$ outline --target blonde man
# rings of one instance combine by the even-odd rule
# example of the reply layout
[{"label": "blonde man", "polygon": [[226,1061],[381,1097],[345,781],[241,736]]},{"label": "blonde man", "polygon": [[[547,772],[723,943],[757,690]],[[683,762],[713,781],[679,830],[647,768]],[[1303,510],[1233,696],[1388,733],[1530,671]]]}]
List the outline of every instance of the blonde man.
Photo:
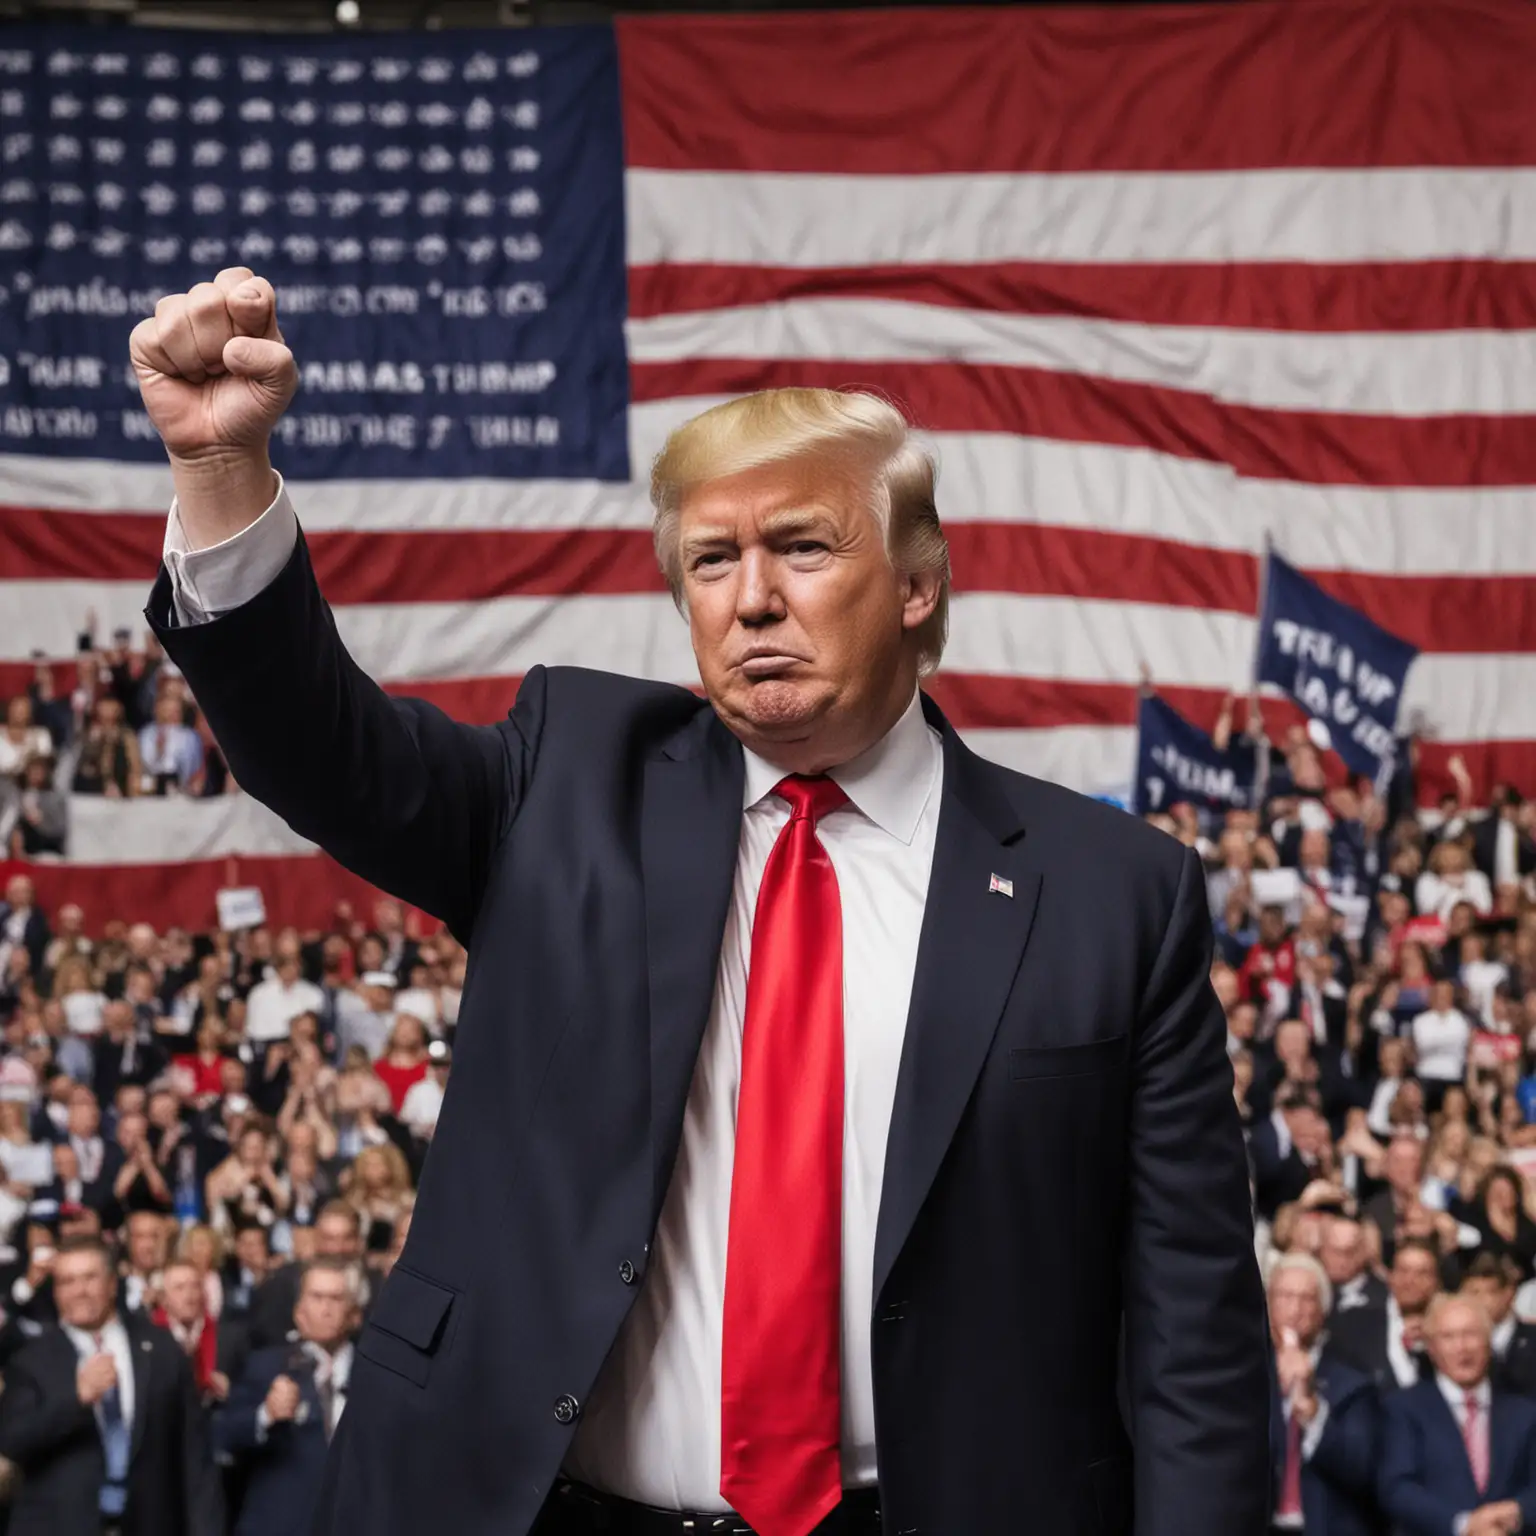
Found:
[{"label": "blonde man", "polygon": [[[337,639],[267,443],[296,380],[267,282],[234,268],[160,305],[131,342],[145,406],[168,447],[177,495],[149,617],[204,707],[240,784],[355,870],[445,920],[472,949],[449,1084],[409,1236],[357,1344],[356,1381],[321,1496],[318,1533],[752,1531],[768,1536],[899,1531],[1129,1535],[1205,1532],[1257,1536],[1268,1520],[1264,1322],[1222,1015],[1208,982],[1212,940],[1199,859],[1131,818],[980,759],[918,686],[941,661],[950,581],[931,464],[898,411],[870,394],[782,390],[718,406],[675,432],[652,470],[657,555],[689,630],[703,692],[563,667],[531,669],[505,722],[475,729],[378,690]],[[1123,1319],[1134,1458],[1117,1406],[1115,1339]]]}]

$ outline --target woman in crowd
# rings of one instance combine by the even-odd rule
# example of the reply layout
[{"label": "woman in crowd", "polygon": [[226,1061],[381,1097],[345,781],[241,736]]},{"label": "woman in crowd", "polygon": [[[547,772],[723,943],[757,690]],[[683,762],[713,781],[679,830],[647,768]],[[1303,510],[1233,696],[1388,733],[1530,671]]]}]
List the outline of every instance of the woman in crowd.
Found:
[{"label": "woman in crowd", "polygon": [[410,1087],[425,1078],[428,1068],[426,1028],[418,1018],[406,1013],[398,1013],[385,1051],[372,1069],[388,1089],[394,1112],[398,1115]]},{"label": "woman in crowd", "polygon": [[1530,1280],[1536,1273],[1536,1224],[1526,1212],[1524,1181],[1511,1167],[1499,1165],[1490,1170],[1482,1181],[1472,1213],[1472,1223],[1479,1233],[1479,1250],[1510,1259],[1519,1267],[1522,1281]]},{"label": "woman in crowd", "polygon": [[269,1228],[288,1211],[289,1195],[274,1168],[274,1138],[266,1125],[253,1120],[240,1132],[232,1153],[209,1174],[206,1184],[206,1202],[212,1225],[221,1232],[231,1233],[239,1226],[254,1223]]},{"label": "woman in crowd", "polygon": [[371,1253],[388,1251],[396,1224],[413,1202],[412,1180],[409,1167],[402,1152],[390,1142],[367,1147],[359,1153],[353,1164],[347,1198],[358,1212],[366,1250]]}]

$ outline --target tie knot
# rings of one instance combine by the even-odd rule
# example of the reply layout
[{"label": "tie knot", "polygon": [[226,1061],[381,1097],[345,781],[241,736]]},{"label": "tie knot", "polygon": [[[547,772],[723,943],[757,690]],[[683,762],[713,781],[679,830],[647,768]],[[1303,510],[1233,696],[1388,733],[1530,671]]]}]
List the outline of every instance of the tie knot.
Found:
[{"label": "tie knot", "polygon": [[779,782],[773,792],[787,802],[791,809],[791,820],[808,819],[813,826],[829,813],[847,802],[847,794],[832,780],[826,776],[814,777],[790,775]]}]

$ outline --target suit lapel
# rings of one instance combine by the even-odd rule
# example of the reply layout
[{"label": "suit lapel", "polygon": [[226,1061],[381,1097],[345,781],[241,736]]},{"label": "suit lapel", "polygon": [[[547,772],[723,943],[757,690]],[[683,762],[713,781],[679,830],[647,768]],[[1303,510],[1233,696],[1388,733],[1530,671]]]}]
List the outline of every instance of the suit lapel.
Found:
[{"label": "suit lapel", "polygon": [[151,1412],[150,1401],[152,1381],[154,1353],[150,1332],[125,1319],[123,1323],[127,1335],[133,1368],[134,1398],[130,1431],[130,1464],[137,1457],[143,1442],[147,1422]]},{"label": "suit lapel", "polygon": [[[1041,878],[1027,867],[1016,843],[1024,831],[1019,813],[1004,792],[995,770],[964,747],[937,709],[925,698],[925,714],[943,732],[944,778],[938,828],[889,1135],[875,1245],[874,1290],[876,1305],[954,1134],[989,1049],[1030,934]],[[1012,897],[990,888],[994,875],[1011,884]]]},{"label": "suit lapel", "polygon": [[677,1149],[686,1096],[708,1015],[738,855],[744,780],[743,750],[707,707],[692,718],[646,765],[641,816],[641,858],[644,890],[649,997],[653,1219],[659,1215]]}]

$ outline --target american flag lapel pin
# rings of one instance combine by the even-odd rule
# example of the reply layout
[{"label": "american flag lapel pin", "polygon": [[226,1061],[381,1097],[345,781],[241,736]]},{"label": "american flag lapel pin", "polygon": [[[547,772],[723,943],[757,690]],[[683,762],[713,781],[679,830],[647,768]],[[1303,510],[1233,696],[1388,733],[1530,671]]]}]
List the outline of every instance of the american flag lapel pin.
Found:
[{"label": "american flag lapel pin", "polygon": [[997,893],[1009,898],[1013,897],[1013,884],[1012,880],[1000,876],[993,872],[990,877],[989,892]]}]

